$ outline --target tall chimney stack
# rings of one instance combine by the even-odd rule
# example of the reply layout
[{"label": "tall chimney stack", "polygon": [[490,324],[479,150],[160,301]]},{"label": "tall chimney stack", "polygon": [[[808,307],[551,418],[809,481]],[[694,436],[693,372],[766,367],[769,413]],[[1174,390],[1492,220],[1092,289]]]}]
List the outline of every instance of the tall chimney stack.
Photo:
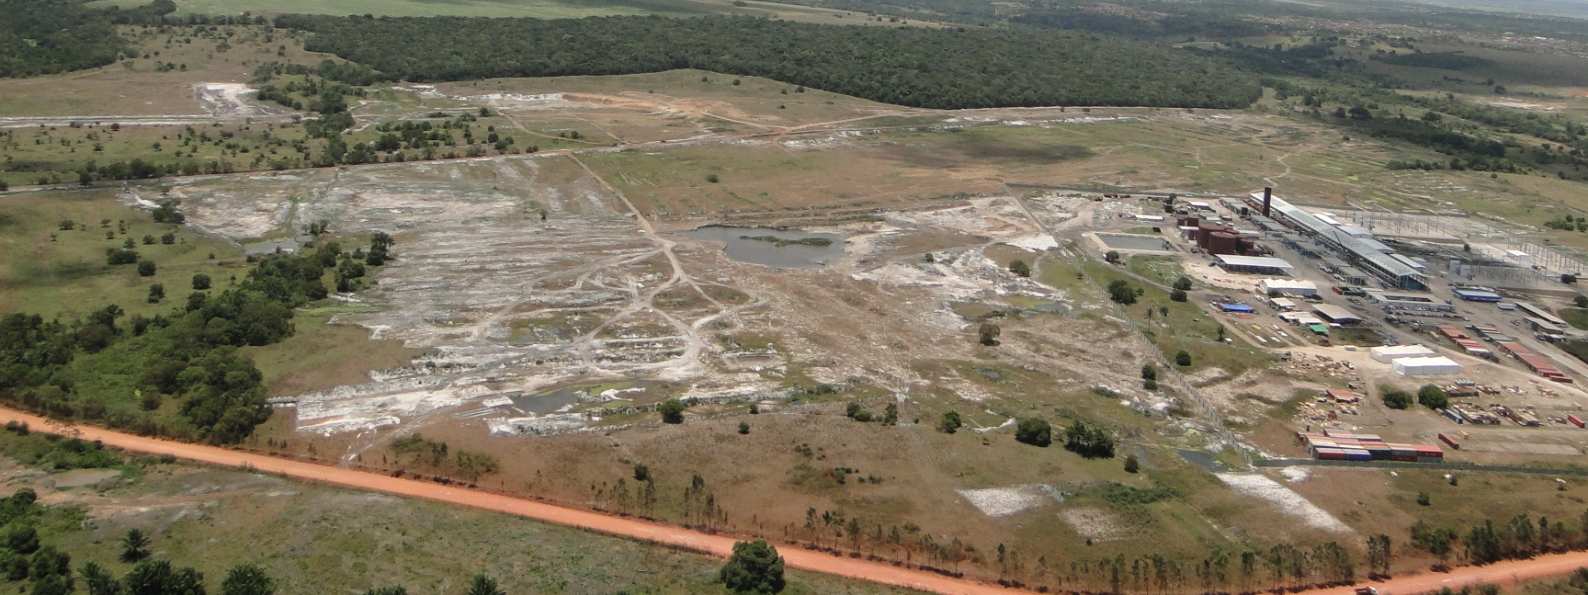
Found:
[{"label": "tall chimney stack", "polygon": [[1265,217],[1271,217],[1271,212],[1270,214],[1272,195],[1272,187],[1264,187],[1262,212]]}]

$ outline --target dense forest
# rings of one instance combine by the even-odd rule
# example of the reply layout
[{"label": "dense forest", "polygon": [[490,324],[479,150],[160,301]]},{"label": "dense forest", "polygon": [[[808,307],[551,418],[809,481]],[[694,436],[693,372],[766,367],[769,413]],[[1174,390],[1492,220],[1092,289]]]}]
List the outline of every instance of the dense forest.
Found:
[{"label": "dense forest", "polygon": [[15,77],[54,73],[100,66],[114,62],[126,48],[126,42],[116,35],[110,18],[102,12],[87,10],[76,0],[0,0],[0,13],[6,17],[0,20],[0,77]]},{"label": "dense forest", "polygon": [[1463,70],[1474,69],[1492,65],[1492,61],[1458,52],[1446,52],[1424,53],[1415,53],[1372,55],[1373,60],[1395,65],[1452,70]]},{"label": "dense forest", "polygon": [[826,26],[736,17],[693,18],[621,17],[563,20],[460,18],[377,18],[289,15],[277,18],[278,26],[312,31],[307,49],[333,53],[395,78],[430,81],[515,76],[628,74],[688,68],[768,78],[894,104],[939,108],[966,108],[1045,105],[1243,107],[1259,97],[1258,79],[1215,60],[1184,51],[1118,39],[1067,32],[977,29],[967,30]]}]

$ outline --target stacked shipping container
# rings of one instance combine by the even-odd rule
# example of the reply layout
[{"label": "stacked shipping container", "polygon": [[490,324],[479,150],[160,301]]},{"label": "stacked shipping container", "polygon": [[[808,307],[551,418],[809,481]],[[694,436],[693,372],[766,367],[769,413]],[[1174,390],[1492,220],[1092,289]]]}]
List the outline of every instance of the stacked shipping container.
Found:
[{"label": "stacked shipping container", "polygon": [[1389,460],[1411,462],[1443,462],[1443,451],[1438,446],[1425,444],[1386,443],[1380,436],[1372,434],[1357,434],[1326,430],[1323,434],[1301,433],[1300,437],[1314,457],[1321,460],[1369,461],[1376,460]]},{"label": "stacked shipping container", "polygon": [[1504,350],[1523,362],[1534,372],[1552,381],[1567,383],[1572,382],[1571,378],[1562,373],[1552,360],[1546,356],[1542,355],[1519,343],[1513,342],[1499,342],[1498,345]]},{"label": "stacked shipping container", "polygon": [[1468,355],[1492,359],[1493,355],[1492,351],[1486,348],[1483,344],[1469,336],[1458,327],[1447,325],[1437,327],[1440,332],[1463,349]]}]

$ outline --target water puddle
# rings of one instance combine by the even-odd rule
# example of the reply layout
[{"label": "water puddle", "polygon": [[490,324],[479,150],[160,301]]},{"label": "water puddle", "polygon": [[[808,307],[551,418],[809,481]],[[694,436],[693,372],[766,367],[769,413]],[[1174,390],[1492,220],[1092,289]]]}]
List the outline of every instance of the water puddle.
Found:
[{"label": "water puddle", "polygon": [[731,260],[777,268],[800,268],[821,266],[843,256],[845,246],[845,236],[836,234],[762,228],[717,226],[707,226],[684,233],[690,238],[725,243],[725,253]]},{"label": "water puddle", "polygon": [[571,387],[556,390],[548,393],[522,394],[510,397],[514,407],[528,413],[542,415],[554,413],[580,402],[583,391]]}]

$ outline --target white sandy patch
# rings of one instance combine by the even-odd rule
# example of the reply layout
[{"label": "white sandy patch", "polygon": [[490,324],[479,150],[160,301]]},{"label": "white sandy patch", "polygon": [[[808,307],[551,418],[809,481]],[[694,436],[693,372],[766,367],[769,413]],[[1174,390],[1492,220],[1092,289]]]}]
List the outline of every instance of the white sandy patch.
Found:
[{"label": "white sandy patch", "polygon": [[1287,487],[1264,475],[1253,473],[1215,473],[1219,479],[1241,493],[1267,501],[1277,506],[1281,511],[1298,518],[1314,528],[1343,533],[1350,533],[1351,529],[1328,512],[1315,505]]},{"label": "white sandy patch", "polygon": [[1282,468],[1280,472],[1287,482],[1294,483],[1305,481],[1310,477],[1310,470],[1304,467],[1295,466]]},{"label": "white sandy patch", "polygon": [[1080,535],[1095,542],[1115,540],[1126,536],[1127,532],[1120,520],[1114,513],[1098,508],[1084,507],[1068,509],[1059,513],[1059,517]]},{"label": "white sandy patch", "polygon": [[1051,486],[1043,484],[1029,484],[1002,488],[992,488],[968,490],[958,490],[958,493],[985,515],[996,517],[1008,516],[1052,502],[1055,503],[1063,501],[1061,495]]},{"label": "white sandy patch", "polygon": [[1006,242],[1013,246],[1025,249],[1039,252],[1058,248],[1060,244],[1049,234],[1043,233],[1020,236]]}]

